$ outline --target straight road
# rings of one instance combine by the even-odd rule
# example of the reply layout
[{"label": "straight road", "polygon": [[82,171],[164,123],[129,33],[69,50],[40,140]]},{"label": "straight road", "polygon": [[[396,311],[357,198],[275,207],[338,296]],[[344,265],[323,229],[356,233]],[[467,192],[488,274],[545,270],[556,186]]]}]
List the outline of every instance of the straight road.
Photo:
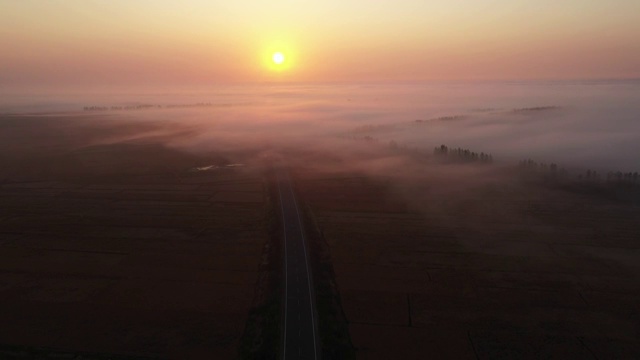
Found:
[{"label": "straight road", "polygon": [[282,359],[320,359],[320,349],[317,332],[317,312],[315,306],[315,299],[306,242],[299,210],[288,174],[285,170],[279,170],[277,178],[284,230],[284,273],[285,283]]}]

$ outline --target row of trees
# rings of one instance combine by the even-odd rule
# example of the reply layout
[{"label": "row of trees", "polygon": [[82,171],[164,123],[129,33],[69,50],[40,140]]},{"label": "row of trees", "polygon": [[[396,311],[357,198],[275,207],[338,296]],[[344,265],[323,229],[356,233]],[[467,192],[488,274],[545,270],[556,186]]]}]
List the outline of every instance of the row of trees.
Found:
[{"label": "row of trees", "polygon": [[139,110],[145,110],[157,108],[164,108],[168,109],[175,108],[183,108],[204,107],[208,107],[215,106],[211,103],[196,103],[194,104],[181,104],[169,105],[161,106],[163,105],[141,104],[136,105],[116,106],[86,106],[82,109],[85,111],[106,111]]},{"label": "row of trees", "polygon": [[[203,107],[211,107],[215,105],[211,103],[196,103],[194,104],[181,104],[167,105],[163,107],[168,108],[184,108]],[[232,104],[225,104],[223,105],[219,105],[222,106],[229,106]],[[161,107],[163,106],[158,106]]]},{"label": "row of trees", "polygon": [[[630,183],[640,183],[640,174],[637,172],[632,172],[610,171],[606,173],[604,178],[607,182]],[[601,181],[603,178],[597,171],[588,169],[584,174],[579,174],[578,178],[582,180],[593,181]]]},{"label": "row of trees", "polygon": [[514,109],[513,112],[516,113],[536,112],[540,111],[553,110],[560,108],[556,106],[539,106],[537,107],[522,108]]},{"label": "row of trees", "polygon": [[[594,170],[589,169],[582,173],[570,175],[568,171],[564,168],[555,163],[550,163],[538,162],[531,159],[526,159],[518,162],[518,167],[528,178],[532,174],[537,174],[536,178],[550,180],[555,180],[562,179],[569,180],[573,178],[581,181],[600,182],[604,181],[608,183],[625,184],[640,184],[640,173],[636,172],[623,172],[619,171],[602,174]],[[478,153],[468,149],[458,148],[450,148],[444,144],[434,148],[433,153],[436,157],[444,158],[448,161],[467,163],[471,163],[475,162],[479,163],[488,164],[493,163],[493,155],[482,152]],[[412,149],[399,145],[396,141],[392,140],[388,143],[390,149],[395,150],[403,149],[408,151]],[[370,142],[379,142],[379,140],[370,136],[365,136],[360,139]],[[412,151],[419,151],[417,148]]]},{"label": "row of trees", "polygon": [[[577,179],[582,181],[599,182],[603,180],[607,182],[624,183],[640,183],[640,174],[637,172],[623,172],[619,171],[615,172],[611,171],[605,174],[601,174],[594,170],[589,169],[582,173],[577,174]],[[543,175],[561,176],[566,177],[568,173],[564,168],[559,168],[557,164],[553,163],[549,164],[543,163],[539,163],[530,159],[519,161],[518,165],[520,169],[529,173],[533,172]]]},{"label": "row of trees", "polygon": [[640,174],[637,172],[624,172],[619,171],[615,172],[607,172],[607,181],[611,182],[632,183],[640,183]]},{"label": "row of trees", "polygon": [[549,164],[543,163],[539,163],[531,159],[527,159],[519,162],[518,166],[521,169],[528,171],[547,173],[548,172],[553,173],[563,172],[567,172],[563,169],[565,168],[559,169],[557,164],[553,163]]},{"label": "row of trees", "polygon": [[86,106],[82,109],[85,111],[107,111],[112,110],[110,111],[131,110],[145,110],[153,108],[161,108],[161,106],[159,105],[140,104],[140,105],[115,106],[108,107],[106,106]]},{"label": "row of trees", "polygon": [[490,154],[486,154],[483,152],[478,153],[465,149],[460,148],[450,149],[445,145],[443,145],[434,148],[434,155],[441,157],[446,157],[447,159],[462,162],[470,162],[489,163],[493,163],[493,156]]},{"label": "row of trees", "polygon": [[85,111],[108,111],[109,109],[109,107],[103,106],[105,107],[97,106],[86,106],[82,109]]},{"label": "row of trees", "polygon": [[435,121],[446,121],[461,120],[465,118],[465,116],[460,115],[456,115],[454,116],[444,116],[427,120],[419,119],[414,120],[417,124]]}]

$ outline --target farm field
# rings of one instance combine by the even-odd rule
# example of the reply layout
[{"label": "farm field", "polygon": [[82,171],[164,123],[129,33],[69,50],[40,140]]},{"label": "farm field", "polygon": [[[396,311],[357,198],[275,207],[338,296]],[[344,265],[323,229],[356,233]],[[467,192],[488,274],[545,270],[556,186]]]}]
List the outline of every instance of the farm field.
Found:
[{"label": "farm field", "polygon": [[[27,358],[34,350],[39,354],[115,354],[122,356],[186,359],[205,358],[235,358],[255,292],[263,249],[267,240],[264,181],[261,173],[247,167],[197,172],[188,171],[193,167],[219,162],[219,158],[192,155],[167,148],[152,141],[119,142],[96,145],[85,144],[86,140],[106,136],[98,125],[82,128],[77,117],[61,118],[46,122],[49,129],[37,135],[27,128],[41,129],[44,119],[33,118],[3,119],[3,136],[14,140],[4,142],[0,192],[0,323],[7,325],[0,328],[0,358]],[[122,127],[110,125],[106,130],[119,136],[139,132],[141,128],[124,123]],[[76,133],[57,139],[65,127],[73,128]],[[23,142],[44,146],[22,147]]]},{"label": "farm field", "polygon": [[436,156],[368,141],[336,140],[335,146],[261,143],[225,151],[180,148],[174,144],[190,144],[190,127],[159,121],[132,121],[123,117],[78,114],[47,116],[2,116],[0,125],[0,322],[11,325],[0,328],[0,357],[15,359],[81,356],[120,359],[167,358],[171,359],[230,358],[278,353],[280,335],[281,251],[280,214],[272,200],[276,191],[266,169],[288,169],[307,231],[324,354],[356,355],[361,359],[422,358],[480,359],[509,358],[639,358],[640,329],[640,208],[632,201],[583,182],[547,183],[504,164],[481,164],[440,161]]},{"label": "farm field", "polygon": [[310,167],[297,169],[295,176],[300,195],[310,208],[330,249],[335,278],[352,340],[360,359],[423,359],[427,357],[456,359],[535,358],[630,359],[640,357],[640,327],[640,209],[624,204],[500,178],[474,184],[474,177],[461,183],[456,165],[431,165],[438,176],[407,177],[348,171],[319,171]]}]

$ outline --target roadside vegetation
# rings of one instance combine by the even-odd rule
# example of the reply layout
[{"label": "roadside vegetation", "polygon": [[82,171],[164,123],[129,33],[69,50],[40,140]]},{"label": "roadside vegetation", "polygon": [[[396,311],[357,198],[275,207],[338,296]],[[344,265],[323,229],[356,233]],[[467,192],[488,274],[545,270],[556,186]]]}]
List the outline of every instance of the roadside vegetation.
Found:
[{"label": "roadside vegetation", "polygon": [[316,299],[316,306],[318,313],[318,323],[319,333],[322,345],[322,356],[326,359],[355,359],[356,352],[350,337],[348,323],[342,307],[338,285],[335,280],[335,274],[332,263],[330,249],[318,225],[312,210],[309,206],[303,205],[303,212],[305,231],[309,246],[309,253],[312,266],[313,277]]},{"label": "roadside vegetation", "polygon": [[253,305],[249,313],[244,332],[240,341],[239,354],[240,359],[260,359],[267,360],[279,358],[280,352],[282,300],[282,272],[281,261],[282,237],[280,217],[277,208],[277,192],[275,175],[271,169],[265,175],[268,198],[266,202],[265,215],[269,241],[265,244]]}]

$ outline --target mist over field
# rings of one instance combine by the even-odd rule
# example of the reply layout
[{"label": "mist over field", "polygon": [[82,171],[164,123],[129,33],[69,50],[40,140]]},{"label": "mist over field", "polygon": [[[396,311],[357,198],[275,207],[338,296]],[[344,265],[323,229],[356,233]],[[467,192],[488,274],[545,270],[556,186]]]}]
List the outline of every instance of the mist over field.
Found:
[{"label": "mist over field", "polygon": [[80,1],[0,1],[0,325],[0,360],[48,359],[177,360],[222,359],[562,359],[640,359],[640,1],[528,0],[462,1],[377,0],[269,1]]},{"label": "mist over field", "polygon": [[[541,82],[483,83],[307,85],[250,85],[221,87],[188,91],[167,89],[144,94],[131,93],[3,96],[0,102],[0,113],[76,113],[96,115],[93,120],[104,126],[115,119],[126,119],[143,124],[155,123],[154,132],[145,135],[164,134],[167,144],[192,151],[253,148],[267,145],[299,145],[303,147],[342,151],[351,138],[368,138],[429,151],[440,144],[493,154],[498,161],[513,163],[526,158],[544,162],[554,162],[567,167],[630,171],[638,170],[636,157],[640,150],[640,118],[640,81],[601,81],[597,82]],[[84,107],[136,106],[143,104],[163,106],[147,110],[82,111]]]}]

